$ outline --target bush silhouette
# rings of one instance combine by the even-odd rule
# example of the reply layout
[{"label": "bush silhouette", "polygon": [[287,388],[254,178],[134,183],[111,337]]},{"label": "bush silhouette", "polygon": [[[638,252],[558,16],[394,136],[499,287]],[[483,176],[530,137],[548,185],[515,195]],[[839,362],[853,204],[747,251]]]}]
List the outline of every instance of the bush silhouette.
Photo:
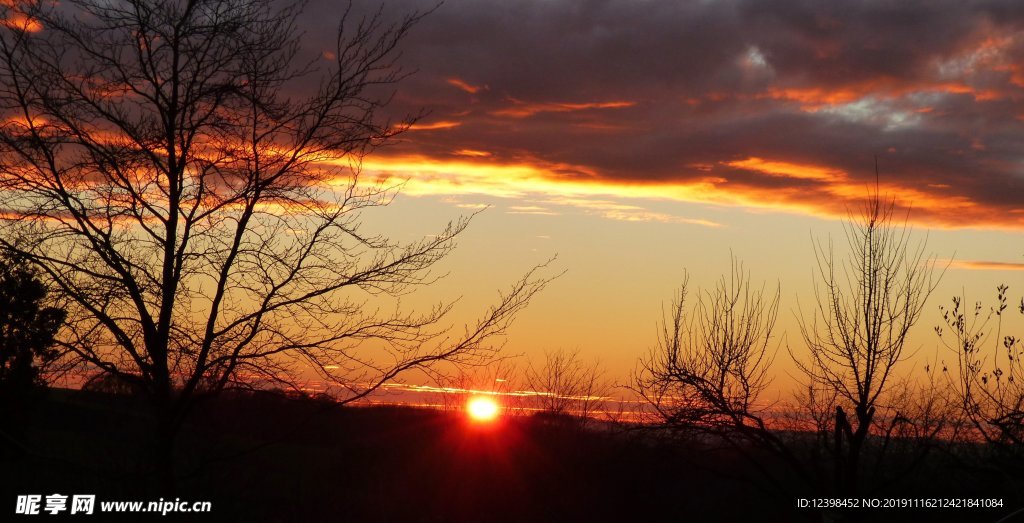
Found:
[{"label": "bush silhouette", "polygon": [[8,258],[0,261],[0,430],[9,437],[17,439],[28,422],[31,404],[45,384],[40,371],[41,367],[56,357],[57,353],[53,346],[56,333],[64,321],[65,313],[61,308],[45,306],[49,292],[34,270],[18,260]]}]

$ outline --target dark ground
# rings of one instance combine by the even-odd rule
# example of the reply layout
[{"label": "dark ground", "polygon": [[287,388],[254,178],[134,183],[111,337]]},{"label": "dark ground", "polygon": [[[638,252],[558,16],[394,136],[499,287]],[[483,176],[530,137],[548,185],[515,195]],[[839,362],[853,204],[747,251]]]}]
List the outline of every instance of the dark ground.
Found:
[{"label": "dark ground", "polygon": [[[603,428],[586,430],[564,420],[547,417],[509,417],[489,425],[472,424],[459,413],[393,407],[341,408],[314,401],[264,395],[224,397],[198,411],[179,439],[177,498],[213,502],[213,513],[205,517],[137,515],[127,520],[295,521],[440,522],[756,521],[823,521],[821,512],[795,508],[799,487],[748,480],[757,474],[736,455],[669,443],[642,431]],[[59,520],[51,515],[13,517],[16,494],[97,494],[97,500],[155,500],[161,497],[148,465],[147,422],[142,405],[129,398],[57,389],[36,407],[23,451],[0,439],[0,520]],[[892,496],[979,496],[1004,498],[1004,509],[869,510],[853,514],[864,521],[995,521],[1024,506],[1020,482],[982,476],[944,464],[942,469],[926,469],[886,493]],[[98,514],[65,519],[105,521],[110,517]],[[1024,521],[1024,513],[1005,521]]]}]

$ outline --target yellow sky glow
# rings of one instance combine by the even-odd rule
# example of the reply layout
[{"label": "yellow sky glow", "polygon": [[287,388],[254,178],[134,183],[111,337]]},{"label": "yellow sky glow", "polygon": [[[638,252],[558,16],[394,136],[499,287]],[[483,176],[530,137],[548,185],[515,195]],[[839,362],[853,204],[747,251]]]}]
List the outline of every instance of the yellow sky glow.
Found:
[{"label": "yellow sky glow", "polygon": [[[826,166],[755,157],[722,162],[717,166],[690,167],[700,174],[687,180],[637,183],[605,178],[589,167],[533,160],[503,162],[470,150],[463,153],[466,159],[434,158],[421,155],[372,155],[362,163],[363,175],[382,181],[404,182],[402,193],[409,196],[483,196],[507,199],[529,199],[549,204],[575,207],[615,220],[674,222],[711,226],[720,225],[707,217],[680,217],[648,210],[643,201],[674,201],[777,211],[843,219],[856,207],[868,188],[863,182],[855,181],[842,170]],[[998,228],[1015,226],[1014,219],[997,209],[987,209],[965,196],[944,193],[945,188],[925,187],[917,188],[883,181],[878,188],[901,205],[909,205],[916,210],[911,216],[914,222],[940,228],[954,228],[984,224]],[[812,187],[757,187],[716,175],[719,166],[768,176],[804,180],[815,183]],[[348,184],[348,179],[328,182],[333,185]],[[545,212],[551,210],[541,208],[532,211]]]}]

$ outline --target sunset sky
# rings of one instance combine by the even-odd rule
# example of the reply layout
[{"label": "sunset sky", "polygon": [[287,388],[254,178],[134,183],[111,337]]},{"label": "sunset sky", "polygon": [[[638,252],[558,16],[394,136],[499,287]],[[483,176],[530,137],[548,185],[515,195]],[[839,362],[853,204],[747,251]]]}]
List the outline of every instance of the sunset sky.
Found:
[{"label": "sunset sky", "polygon": [[[808,309],[812,299],[813,238],[840,240],[841,222],[873,185],[876,156],[882,191],[896,198],[930,253],[953,263],[926,308],[914,338],[919,354],[935,355],[938,305],[958,293],[991,302],[996,284],[1006,282],[1017,297],[1024,263],[1024,199],[1024,7],[1014,2],[941,2],[541,1],[449,0],[424,19],[405,41],[400,63],[415,74],[401,83],[391,106],[395,115],[429,111],[399,142],[368,157],[363,173],[376,179],[408,180],[393,206],[367,214],[368,222],[401,238],[429,234],[454,217],[482,209],[446,266],[452,274],[423,299],[464,296],[459,308],[468,318],[529,267],[557,255],[553,268],[567,271],[521,316],[511,334],[507,351],[536,356],[546,349],[575,349],[604,362],[612,375],[623,379],[654,341],[660,312],[688,270],[692,288],[710,286],[727,268],[732,251],[758,281],[781,286],[782,302],[777,335],[796,352],[803,351],[796,324],[798,302]],[[309,53],[333,28],[333,4],[320,1],[306,7]],[[383,9],[390,16],[432,6],[432,2],[389,2]],[[783,347],[777,362],[782,381],[793,368]]]},{"label": "sunset sky", "polygon": [[[931,329],[942,320],[937,308],[956,294],[991,305],[997,284],[1007,283],[1014,303],[1024,292],[1024,198],[1024,6],[1017,2],[860,2],[613,0],[449,0],[438,6],[433,0],[356,1],[355,16],[380,10],[387,21],[431,10],[402,42],[397,64],[410,74],[397,84],[385,118],[423,115],[408,131],[364,159],[362,180],[402,186],[393,204],[364,212],[365,228],[407,242],[441,231],[447,222],[475,213],[455,252],[439,268],[449,276],[403,301],[413,307],[459,298],[453,321],[456,327],[481,315],[501,291],[534,266],[551,260],[546,275],[562,274],[519,317],[508,338],[505,354],[534,359],[551,350],[577,350],[587,359],[599,359],[613,379],[623,383],[641,355],[654,346],[661,312],[689,273],[691,297],[727,272],[734,254],[755,281],[781,293],[776,370],[780,390],[795,384],[796,371],[788,352],[803,354],[797,318],[812,313],[814,294],[814,242],[842,241],[842,223],[876,184],[890,198],[946,272],[913,333],[906,373],[928,361],[948,359]],[[311,0],[299,18],[301,58],[330,63],[343,2]]]},{"label": "sunset sky", "polygon": [[91,496],[103,512],[157,512],[116,499],[182,493],[243,519],[511,521],[660,521],[665,513],[698,520],[858,519],[869,509],[978,509],[992,519],[1019,509],[1024,363],[1024,0],[0,0],[0,303],[0,351],[1,471],[10,461],[18,513],[51,512],[52,498]]},{"label": "sunset sky", "polygon": [[[928,360],[945,359],[932,328],[942,320],[937,308],[955,295],[991,303],[996,285],[1006,282],[1015,303],[1024,289],[1024,8],[1015,2],[912,2],[451,0],[437,6],[432,0],[356,1],[349,21],[380,9],[386,21],[430,10],[401,42],[396,64],[410,75],[396,84],[384,119],[423,115],[409,130],[362,162],[362,181],[402,185],[391,206],[365,211],[365,227],[406,243],[439,231],[447,222],[475,213],[456,253],[438,267],[450,275],[403,302],[415,308],[459,298],[453,323],[471,322],[526,270],[550,260],[547,275],[563,273],[518,319],[507,340],[506,354],[535,359],[546,351],[565,349],[602,361],[610,377],[623,383],[641,356],[655,344],[658,320],[688,272],[692,305],[698,289],[712,287],[736,256],[758,285],[781,292],[775,375],[781,388],[795,384],[793,358],[805,352],[796,318],[812,313],[814,293],[814,242],[843,241],[843,222],[877,183],[913,228],[913,233],[946,270],[913,335],[906,372]],[[311,0],[297,21],[303,59],[330,64],[343,2]]]}]

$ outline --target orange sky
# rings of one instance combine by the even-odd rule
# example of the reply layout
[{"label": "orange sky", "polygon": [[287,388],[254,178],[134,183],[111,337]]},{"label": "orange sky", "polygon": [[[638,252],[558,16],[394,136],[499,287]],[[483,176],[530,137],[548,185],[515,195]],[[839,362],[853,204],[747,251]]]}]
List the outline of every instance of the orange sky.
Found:
[{"label": "orange sky", "polygon": [[[776,391],[793,386],[797,375],[788,352],[802,353],[796,318],[813,301],[814,240],[842,235],[841,223],[875,184],[897,204],[936,258],[952,261],[912,337],[914,357],[904,365],[909,374],[929,359],[944,359],[931,328],[941,320],[937,307],[956,293],[991,303],[997,283],[1009,283],[1011,297],[1024,294],[1024,199],[1024,7],[1015,2],[939,6],[746,1],[698,2],[652,1],[639,10],[633,2],[449,0],[421,21],[403,44],[402,65],[415,73],[398,86],[389,110],[394,118],[426,111],[393,145],[375,151],[362,165],[364,181],[402,185],[394,204],[365,212],[366,226],[403,242],[434,233],[456,217],[481,210],[444,267],[451,275],[408,301],[420,305],[460,296],[457,321],[470,321],[494,300],[497,292],[532,267],[557,255],[553,271],[566,271],[523,313],[509,335],[505,353],[523,363],[547,350],[566,349],[603,362],[611,378],[624,383],[639,358],[655,343],[657,320],[687,271],[693,289],[710,286],[728,267],[733,254],[746,264],[754,281],[781,287]],[[329,59],[337,8],[330,2],[311,1],[301,19],[304,53]],[[388,16],[435,6],[433,1],[403,0],[387,6]]]},{"label": "orange sky", "polygon": [[[376,152],[363,164],[367,179],[403,182],[402,194],[376,223],[395,235],[428,234],[452,217],[482,209],[450,261],[451,276],[426,294],[430,297],[461,295],[467,316],[529,267],[557,254],[556,266],[567,271],[523,314],[510,334],[507,351],[530,358],[550,349],[576,349],[602,361],[621,382],[654,342],[660,310],[688,270],[692,287],[708,287],[728,267],[730,252],[745,262],[755,281],[781,286],[782,303],[778,327],[777,390],[792,386],[796,372],[785,347],[803,351],[796,321],[800,304],[807,310],[813,296],[813,240],[842,235],[841,222],[874,185],[877,158],[880,190],[891,196],[936,257],[952,261],[912,337],[914,357],[904,365],[908,374],[927,360],[944,359],[931,328],[941,321],[937,307],[956,293],[991,303],[997,283],[1008,282],[1013,297],[1024,265],[1022,182],[1024,178],[1024,13],[1016,4],[933,7],[865,4],[850,5],[738,2],[685,3],[654,2],[641,11],[628,2],[449,2],[426,18],[410,37],[404,61],[417,72],[396,92],[394,114],[429,111],[396,145]],[[395,7],[411,9],[421,4],[410,0]]]}]

